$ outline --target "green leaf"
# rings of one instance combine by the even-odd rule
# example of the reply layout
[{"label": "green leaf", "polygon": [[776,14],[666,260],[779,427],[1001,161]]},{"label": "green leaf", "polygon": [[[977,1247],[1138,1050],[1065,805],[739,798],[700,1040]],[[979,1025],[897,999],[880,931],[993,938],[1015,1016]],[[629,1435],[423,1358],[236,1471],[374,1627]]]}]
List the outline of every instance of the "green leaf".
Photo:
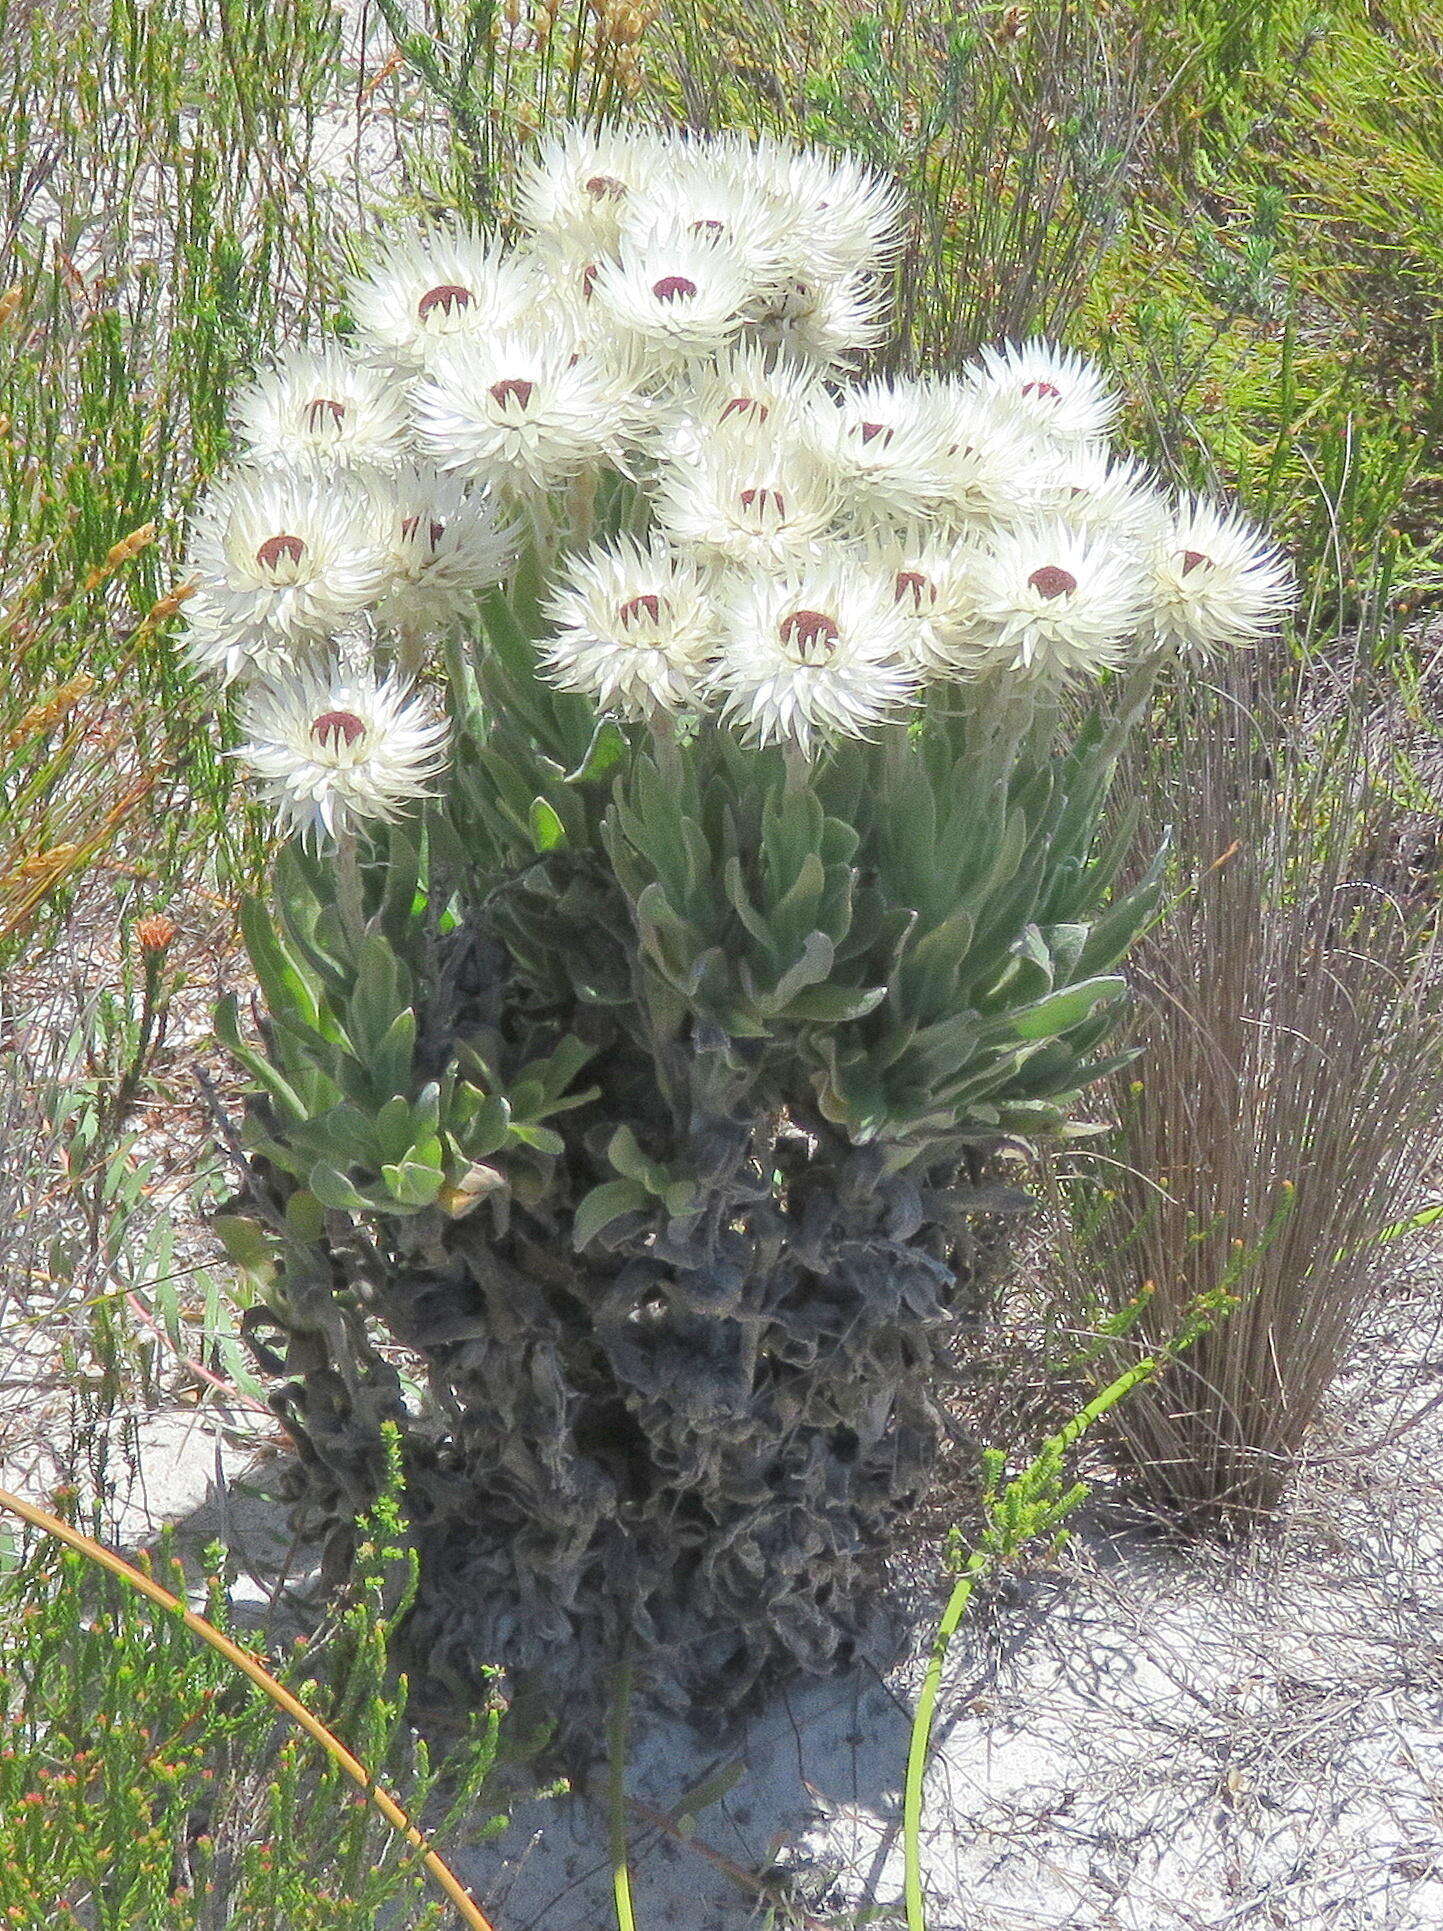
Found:
[{"label": "green leaf", "polygon": [[1065,1031],[1088,1017],[1099,1002],[1119,996],[1125,989],[1125,981],[1117,975],[1097,977],[1060,989],[1033,1005],[1010,1016],[1010,1029],[1015,1037],[1033,1040],[1049,1038]]},{"label": "green leaf", "polygon": [[382,1178],[391,1194],[401,1204],[412,1207],[426,1207],[434,1202],[444,1182],[444,1175],[439,1165],[433,1165],[428,1162],[408,1159],[397,1165],[389,1164],[382,1167]]},{"label": "green leaf", "polygon": [[338,1169],[326,1162],[318,1162],[312,1167],[309,1177],[310,1190],[323,1207],[346,1212],[364,1211],[369,1203],[347,1176]]},{"label": "green leaf", "polygon": [[563,847],[567,841],[565,827],[559,815],[546,799],[539,796],[534,798],[530,806],[529,823],[532,841],[536,851],[542,853]]},{"label": "green leaf", "polygon": [[275,1273],[275,1258],[270,1241],[259,1224],[248,1216],[217,1214],[212,1223],[229,1259],[240,1272],[253,1280],[268,1283]]},{"label": "green leaf", "polygon": [[574,770],[566,774],[566,782],[576,784],[595,782],[606,776],[631,751],[629,741],[613,718],[604,717],[598,723],[584,758]]},{"label": "green leaf", "polygon": [[635,1180],[618,1179],[601,1183],[589,1190],[576,1207],[573,1222],[573,1245],[578,1251],[586,1247],[607,1227],[620,1217],[648,1206],[651,1197],[646,1188]]}]

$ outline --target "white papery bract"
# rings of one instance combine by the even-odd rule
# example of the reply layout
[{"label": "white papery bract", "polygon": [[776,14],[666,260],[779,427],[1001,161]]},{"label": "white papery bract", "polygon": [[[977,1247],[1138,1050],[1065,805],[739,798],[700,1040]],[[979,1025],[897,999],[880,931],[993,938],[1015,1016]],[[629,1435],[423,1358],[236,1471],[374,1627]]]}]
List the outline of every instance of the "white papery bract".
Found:
[{"label": "white papery bract", "polygon": [[973,631],[980,663],[1008,669],[1057,685],[1094,675],[1123,662],[1145,611],[1146,589],[1140,560],[1106,537],[1086,533],[1060,519],[1047,519],[996,535],[979,553],[974,576]]},{"label": "white papery bract", "polygon": [[1118,412],[1119,398],[1096,366],[1076,352],[1039,338],[1024,342],[984,348],[969,377],[980,393],[1002,399],[1031,432],[1055,444],[1091,443],[1105,437]]},{"label": "white papery bract", "polygon": [[833,404],[817,409],[814,419],[826,462],[835,471],[844,490],[861,510],[905,521],[927,515],[945,495],[949,464],[949,424],[934,384],[879,380],[842,388]]},{"label": "white papery bract", "polygon": [[785,215],[759,184],[734,170],[717,167],[713,145],[697,143],[684,146],[676,158],[622,204],[622,244],[643,247],[663,236],[719,241],[733,254],[756,286],[776,281],[797,264],[797,238]]},{"label": "white papery bract", "polygon": [[868,571],[891,584],[894,603],[908,626],[908,655],[930,677],[949,679],[968,675],[987,654],[975,634],[976,575],[983,542],[975,535],[954,536],[921,523],[911,529],[875,536],[860,553]]},{"label": "white papery bract", "polygon": [[395,372],[360,363],[335,344],[318,350],[295,350],[238,394],[233,413],[237,433],[249,460],[262,465],[289,464],[320,468],[352,465],[391,468],[403,459],[409,434],[409,401],[407,385]]},{"label": "white papery bract", "polygon": [[313,844],[336,840],[373,823],[388,823],[429,792],[430,782],[445,768],[447,725],[398,678],[381,680],[352,668],[301,666],[289,675],[264,679],[247,694],[240,720],[244,740],[236,753],[257,775],[283,829]]},{"label": "white papery bract", "polygon": [[795,265],[834,279],[883,271],[899,244],[903,201],[897,185],[851,156],[816,148],[800,148],[766,136],[754,142],[743,136],[727,136],[714,145],[722,165],[737,179],[757,183],[792,237],[791,258]]},{"label": "white papery bract", "polygon": [[654,503],[657,522],[677,544],[694,547],[711,561],[762,568],[782,566],[815,550],[831,529],[841,501],[838,483],[815,450],[798,440],[773,444],[741,427],[720,434],[691,461],[665,468],[659,476]]},{"label": "white papery bract", "polygon": [[532,315],[540,287],[534,263],[521,251],[507,250],[497,237],[455,221],[402,235],[382,247],[367,269],[347,282],[347,299],[359,336],[372,348],[412,368],[426,367],[440,346],[488,340],[497,331],[517,327]]},{"label": "white papery bract", "polygon": [[363,483],[345,473],[323,478],[306,471],[240,470],[215,487],[197,511],[187,564],[205,599],[202,614],[245,639],[248,654],[315,641],[376,601],[388,585],[390,566],[385,551],[386,533],[371,493]]},{"label": "white papery bract", "polygon": [[612,329],[622,349],[644,365],[662,372],[681,363],[716,356],[740,333],[757,290],[756,280],[741,258],[723,239],[665,231],[623,240],[617,258],[602,260],[591,287],[595,321]]},{"label": "white papery bract", "polygon": [[658,417],[657,442],[662,453],[680,463],[691,462],[720,435],[733,436],[749,432],[758,440],[773,436],[789,441],[800,435],[807,410],[815,401],[828,406],[828,397],[815,371],[778,355],[753,342],[743,342],[712,363],[689,372]]},{"label": "white papery bract", "polygon": [[598,462],[621,462],[626,444],[639,430],[639,406],[624,376],[575,348],[565,335],[548,339],[539,332],[504,332],[484,341],[437,351],[430,373],[416,385],[417,440],[425,454],[440,468],[483,480],[504,479],[543,490]]},{"label": "white papery bract", "polygon": [[379,508],[385,522],[392,585],[374,612],[378,623],[410,639],[451,628],[474,611],[476,593],[501,581],[514,561],[518,533],[516,526],[484,488],[468,488],[464,478],[413,467],[374,486]]},{"label": "white papery bract", "polygon": [[880,288],[872,278],[859,273],[836,279],[800,268],[758,300],[750,327],[753,338],[765,347],[826,370],[843,370],[869,349],[876,347],[886,334],[886,308]]},{"label": "white papery bract", "polygon": [[590,695],[600,708],[637,720],[696,707],[706,669],[715,655],[719,635],[714,583],[694,559],[676,554],[659,541],[647,548],[630,536],[570,558],[557,591],[544,610],[556,632],[541,648],[544,672],[557,686]]},{"label": "white papery bract", "polygon": [[224,686],[259,675],[280,673],[319,646],[319,639],[282,638],[262,625],[237,623],[232,612],[200,590],[183,605],[186,624],[181,645],[187,662],[200,674],[216,677]]},{"label": "white papery bract", "polygon": [[1154,540],[1147,557],[1149,604],[1144,636],[1156,647],[1201,659],[1221,649],[1254,643],[1278,624],[1292,600],[1292,576],[1275,547],[1240,513],[1194,497],[1185,499]]},{"label": "white papery bract", "polygon": [[582,248],[604,254],[614,250],[621,238],[623,218],[632,196],[647,191],[676,154],[678,143],[673,138],[643,130],[618,131],[574,125],[544,138],[518,169],[516,209],[524,225],[538,234],[562,235]]},{"label": "white papery bract", "polygon": [[1170,517],[1169,504],[1140,463],[1113,454],[1105,444],[1089,443],[1068,450],[1047,466],[1051,480],[1046,489],[1049,506],[1077,527],[1108,536],[1118,543],[1135,548],[1147,546],[1164,533]]},{"label": "white papery bract", "polygon": [[844,553],[835,553],[778,575],[744,574],[726,586],[722,606],[723,642],[708,685],[721,704],[724,717],[754,743],[792,742],[808,753],[830,738],[866,736],[900,715],[915,697],[923,674],[912,653],[912,629],[898,603],[892,582]]}]

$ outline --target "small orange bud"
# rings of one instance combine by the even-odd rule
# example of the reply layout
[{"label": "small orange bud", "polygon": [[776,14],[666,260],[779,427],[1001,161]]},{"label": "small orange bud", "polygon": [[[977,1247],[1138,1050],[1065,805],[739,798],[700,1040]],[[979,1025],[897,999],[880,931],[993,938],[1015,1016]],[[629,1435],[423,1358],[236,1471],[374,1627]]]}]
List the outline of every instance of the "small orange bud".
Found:
[{"label": "small orange bud", "polygon": [[135,923],[134,936],[142,951],[148,954],[157,954],[165,952],[176,937],[177,927],[170,918],[162,914],[143,916]]}]

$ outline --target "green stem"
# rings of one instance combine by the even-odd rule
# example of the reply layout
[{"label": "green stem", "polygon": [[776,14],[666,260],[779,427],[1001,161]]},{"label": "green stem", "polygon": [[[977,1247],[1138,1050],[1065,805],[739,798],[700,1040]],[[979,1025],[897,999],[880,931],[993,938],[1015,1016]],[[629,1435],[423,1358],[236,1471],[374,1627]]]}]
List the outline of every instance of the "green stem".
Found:
[{"label": "green stem", "polygon": [[909,1743],[903,1807],[904,1858],[904,1899],[908,1931],[926,1931],[921,1875],[920,1838],[924,1778],[930,1749],[935,1710],[948,1648],[968,1605],[979,1576],[991,1566],[991,1556],[981,1551],[973,1553],[951,1593],[939,1626],[915,1712]]},{"label": "green stem", "polygon": [[625,1785],[628,1724],[633,1674],[631,1640],[628,1636],[617,1674],[608,1723],[608,1790],[609,1832],[613,1871],[613,1893],[618,1931],[636,1931],[632,1906],[626,1828],[626,1794]]}]

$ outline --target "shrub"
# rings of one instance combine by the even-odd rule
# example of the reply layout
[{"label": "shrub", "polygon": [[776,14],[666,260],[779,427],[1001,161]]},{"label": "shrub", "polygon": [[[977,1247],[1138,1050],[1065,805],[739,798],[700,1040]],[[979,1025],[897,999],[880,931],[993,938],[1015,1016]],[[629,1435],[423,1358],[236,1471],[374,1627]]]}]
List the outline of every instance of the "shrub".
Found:
[{"label": "shrub", "polygon": [[[861,380],[856,365],[885,332],[880,288],[899,213],[893,190],[858,164],[784,146],[567,130],[521,170],[522,247],[452,225],[395,238],[349,291],[360,344],[292,357],[236,403],[251,465],[218,484],[196,522],[190,648],[197,664],[244,679],[243,746],[289,832],[270,909],[251,904],[245,928],[263,999],[258,1047],[229,1007],[220,1033],[257,1085],[248,1124],[255,1197],[222,1225],[267,1303],[247,1324],[340,1566],[349,1522],[376,1483],[383,1423],[403,1428],[423,1577],[410,1634],[434,1671],[462,1682],[480,1661],[549,1673],[575,1723],[626,1640],[650,1683],[735,1703],[779,1660],[824,1669],[857,1641],[885,1529],[924,1489],[937,1435],[936,1380],[980,1294],[974,1219],[1004,1201],[983,1170],[1001,1141],[1061,1131],[1076,1093],[1102,1071],[1123,988],[1114,968],[1154,904],[1154,879],[1111,893],[1129,831],[1098,838],[1111,772],[1161,661],[1258,635],[1286,601],[1282,565],[1240,519],[1194,499],[1171,505],[1104,441],[1117,401],[1082,359],[1039,341],[993,349],[960,376]],[[449,737],[416,673],[440,658],[450,713]]]}]

